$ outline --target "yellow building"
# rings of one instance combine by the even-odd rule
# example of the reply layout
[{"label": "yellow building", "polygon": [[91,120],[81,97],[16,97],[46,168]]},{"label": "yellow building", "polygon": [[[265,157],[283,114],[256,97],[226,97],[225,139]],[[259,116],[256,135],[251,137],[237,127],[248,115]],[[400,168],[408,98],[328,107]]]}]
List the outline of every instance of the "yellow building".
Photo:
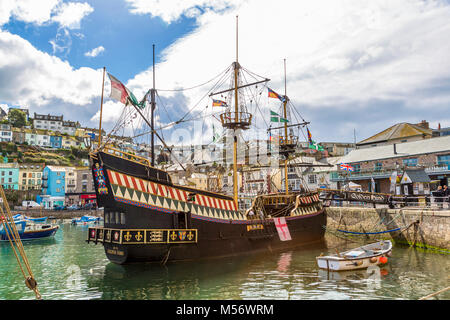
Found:
[{"label": "yellow building", "polygon": [[188,185],[198,189],[207,190],[208,188],[208,177],[206,174],[198,173],[193,173],[187,180]]},{"label": "yellow building", "polygon": [[19,190],[37,190],[41,189],[42,175],[43,168],[43,164],[30,164],[19,164]]}]

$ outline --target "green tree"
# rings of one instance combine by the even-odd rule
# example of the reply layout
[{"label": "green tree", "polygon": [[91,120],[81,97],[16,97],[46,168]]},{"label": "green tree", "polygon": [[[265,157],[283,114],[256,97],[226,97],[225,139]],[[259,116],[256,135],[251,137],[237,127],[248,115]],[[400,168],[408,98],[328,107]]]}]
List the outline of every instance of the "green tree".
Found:
[{"label": "green tree", "polygon": [[17,109],[13,109],[9,111],[8,115],[8,119],[12,126],[20,128],[26,125],[27,123],[26,118],[26,114],[23,112]]}]

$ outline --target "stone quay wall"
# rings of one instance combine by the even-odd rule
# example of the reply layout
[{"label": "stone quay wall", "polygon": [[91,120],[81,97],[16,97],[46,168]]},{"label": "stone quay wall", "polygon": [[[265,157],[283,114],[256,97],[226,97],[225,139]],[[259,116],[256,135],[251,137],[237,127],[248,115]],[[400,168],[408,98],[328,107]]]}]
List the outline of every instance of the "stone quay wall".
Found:
[{"label": "stone quay wall", "polygon": [[[327,230],[331,233],[337,236],[347,237],[348,236],[366,239],[390,239],[396,242],[413,246],[431,249],[436,249],[441,252],[450,253],[450,210],[402,209],[372,208],[342,207],[327,207]],[[337,229],[347,231],[362,233],[384,232],[376,234],[353,234],[337,231]],[[394,230],[398,228],[401,230],[388,232],[383,231]]]},{"label": "stone quay wall", "polygon": [[40,217],[46,217],[58,219],[69,219],[78,218],[87,215],[101,217],[103,217],[103,209],[101,210],[60,210],[62,211],[50,210],[29,209],[27,210],[15,210],[11,212],[14,214],[22,214],[31,217],[35,218]]}]

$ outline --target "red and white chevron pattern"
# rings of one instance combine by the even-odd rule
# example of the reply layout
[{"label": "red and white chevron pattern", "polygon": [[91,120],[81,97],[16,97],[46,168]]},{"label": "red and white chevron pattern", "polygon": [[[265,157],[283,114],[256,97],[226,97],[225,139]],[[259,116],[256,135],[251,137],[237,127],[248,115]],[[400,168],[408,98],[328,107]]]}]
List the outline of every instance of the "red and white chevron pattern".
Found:
[{"label": "red and white chevron pattern", "polygon": [[[106,170],[111,183],[117,185],[163,197],[186,202],[188,196],[188,192],[180,189],[148,181],[110,170]],[[218,209],[237,211],[237,209],[234,201],[197,194],[195,198],[195,203],[207,207]]]}]

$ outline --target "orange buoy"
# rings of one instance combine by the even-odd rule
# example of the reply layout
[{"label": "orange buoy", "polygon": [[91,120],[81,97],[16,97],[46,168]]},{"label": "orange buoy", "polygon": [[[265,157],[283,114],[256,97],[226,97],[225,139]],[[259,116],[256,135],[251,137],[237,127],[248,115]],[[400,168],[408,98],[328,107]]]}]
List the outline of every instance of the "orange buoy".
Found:
[{"label": "orange buoy", "polygon": [[379,258],[379,262],[383,264],[387,263],[388,260],[387,257],[382,256]]}]

